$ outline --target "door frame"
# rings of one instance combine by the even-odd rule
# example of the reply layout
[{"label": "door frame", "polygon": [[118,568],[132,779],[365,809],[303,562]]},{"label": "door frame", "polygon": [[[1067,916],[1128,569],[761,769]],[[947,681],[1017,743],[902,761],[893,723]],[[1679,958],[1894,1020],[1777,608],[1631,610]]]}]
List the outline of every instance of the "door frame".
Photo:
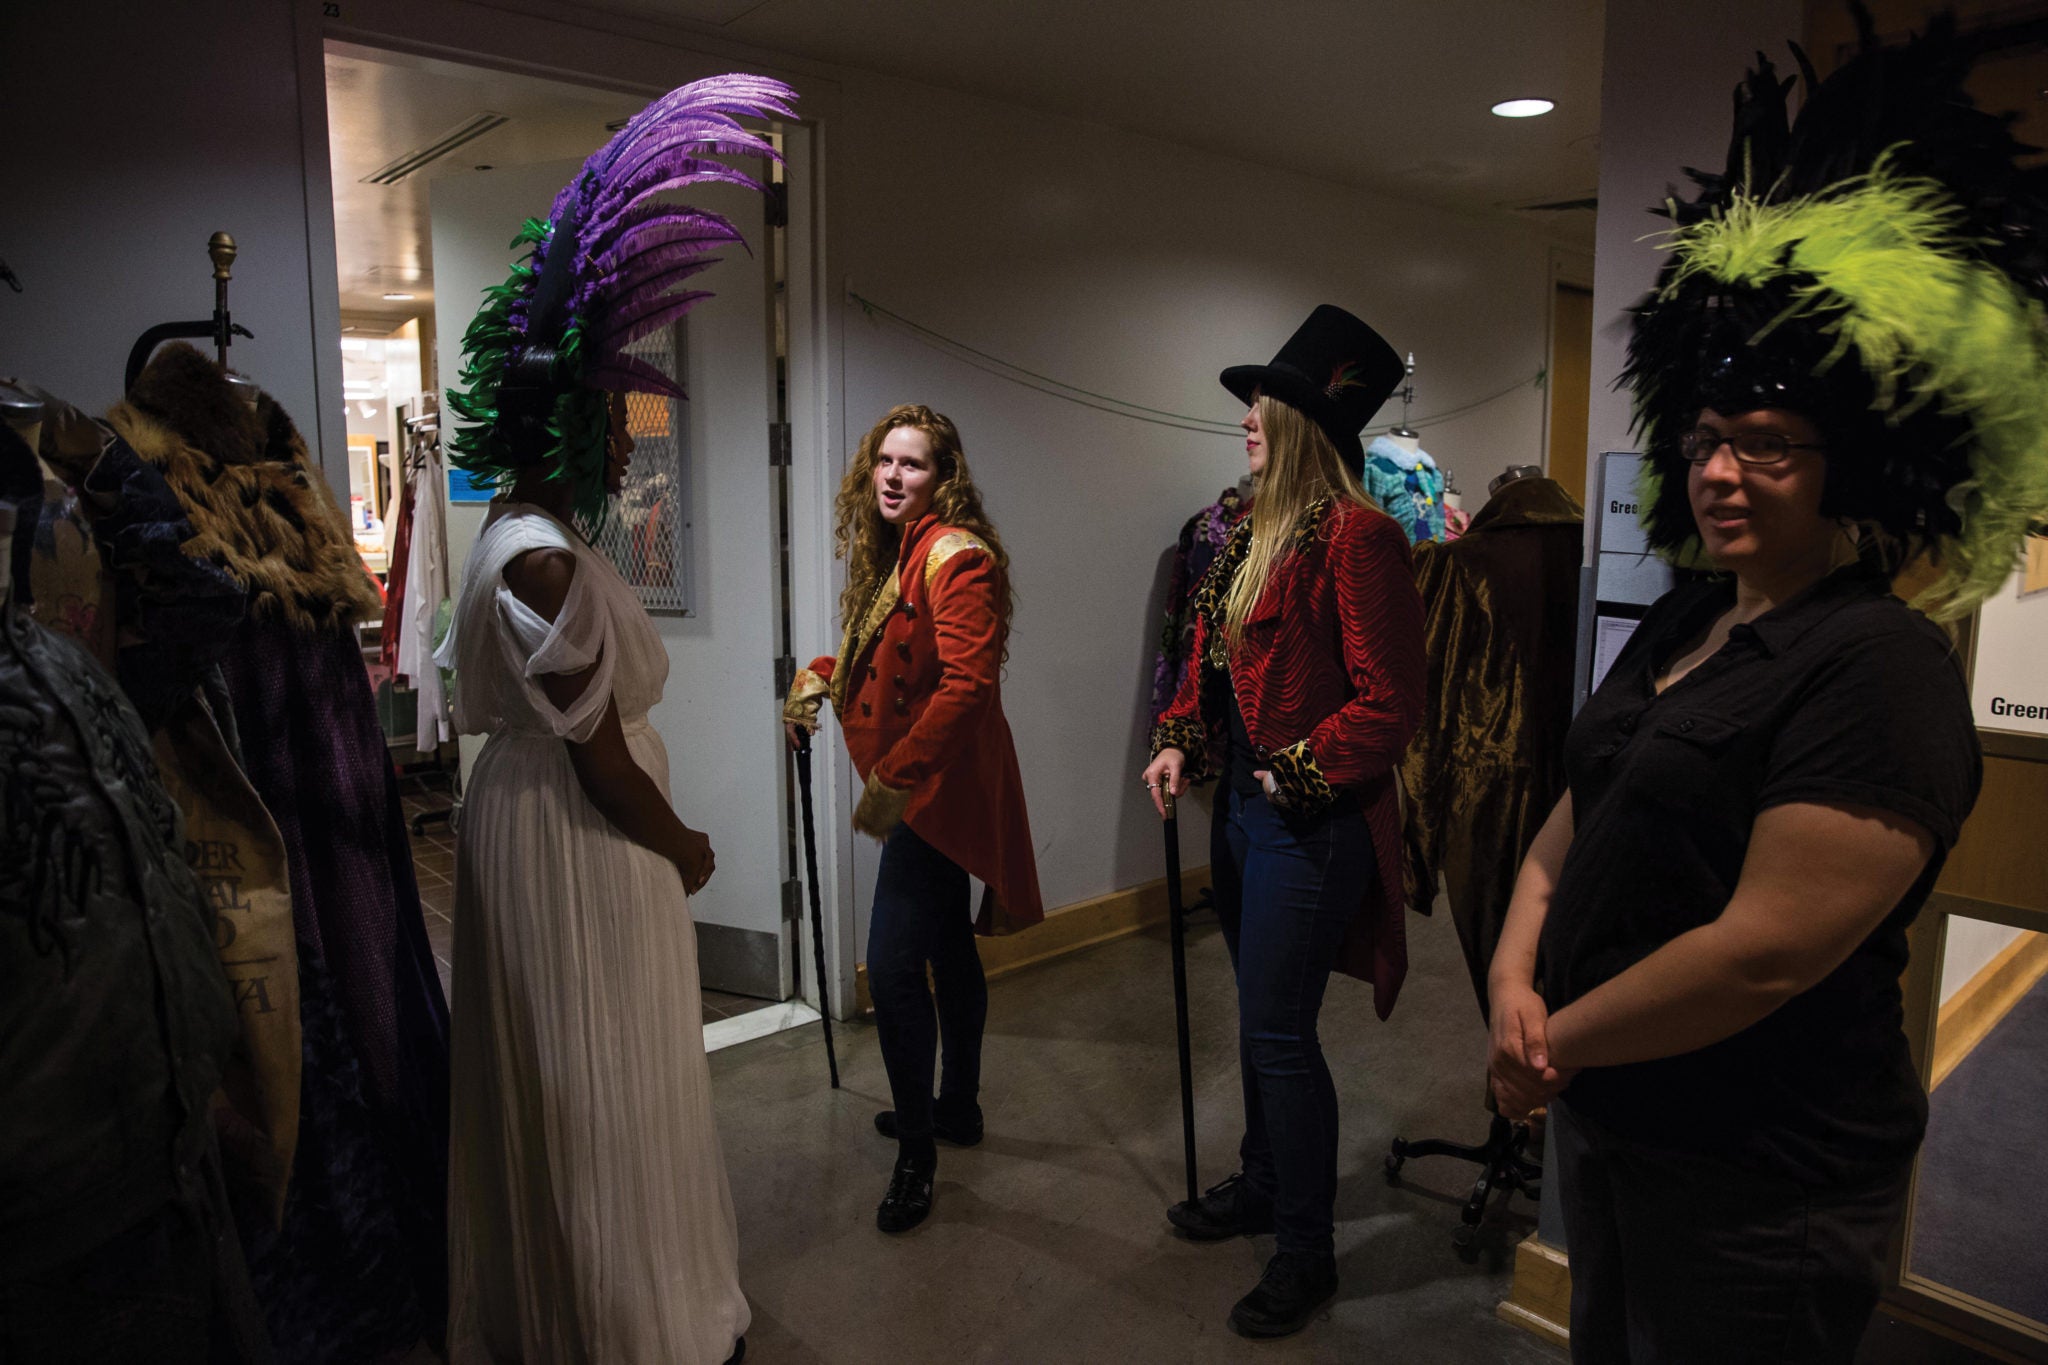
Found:
[{"label": "door frame", "polygon": [[[838,80],[831,68],[664,24],[587,11],[572,15],[451,0],[293,0],[313,330],[317,392],[341,392],[340,309],[324,58],[330,41],[655,97],[686,81],[741,68],[784,79],[803,92],[803,117],[786,126],[790,167],[789,264],[792,632],[800,653],[808,640],[827,650],[836,639],[836,572],[830,551],[833,502],[843,461],[837,437],[844,390],[843,347],[831,301],[835,271],[826,226],[828,130],[841,102]],[[853,772],[840,745],[819,743],[814,752],[816,820],[828,979],[822,992],[809,969],[796,984],[798,997],[843,1019],[852,1009],[855,956],[850,816]],[[348,477],[338,404],[321,404],[323,472],[332,484]],[[768,435],[763,430],[762,470],[768,472]],[[801,878],[801,866],[785,868],[785,878]],[[807,916],[796,936],[809,934]]]}]

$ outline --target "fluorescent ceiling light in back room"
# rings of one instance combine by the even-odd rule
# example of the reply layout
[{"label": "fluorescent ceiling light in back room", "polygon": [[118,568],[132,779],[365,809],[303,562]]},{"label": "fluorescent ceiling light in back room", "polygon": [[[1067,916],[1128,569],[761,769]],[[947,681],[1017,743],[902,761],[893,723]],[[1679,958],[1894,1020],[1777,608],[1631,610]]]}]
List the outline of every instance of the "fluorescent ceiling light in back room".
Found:
[{"label": "fluorescent ceiling light in back room", "polygon": [[415,295],[411,293],[401,292],[387,292],[382,297],[388,301],[410,301],[414,299]]},{"label": "fluorescent ceiling light in back room", "polygon": [[1539,116],[1550,112],[1555,107],[1552,101],[1534,98],[1522,98],[1503,101],[1492,106],[1491,111],[1495,115],[1506,118],[1527,118]]}]

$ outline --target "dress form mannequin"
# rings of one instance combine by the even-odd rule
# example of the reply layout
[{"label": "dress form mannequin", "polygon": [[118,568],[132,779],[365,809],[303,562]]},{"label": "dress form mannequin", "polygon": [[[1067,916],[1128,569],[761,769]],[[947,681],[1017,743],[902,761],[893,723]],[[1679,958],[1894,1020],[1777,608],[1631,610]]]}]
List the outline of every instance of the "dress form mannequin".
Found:
[{"label": "dress form mannequin", "polygon": [[1509,465],[1488,484],[1489,497],[1506,485],[1523,479],[1543,477],[1543,471],[1538,465]]}]

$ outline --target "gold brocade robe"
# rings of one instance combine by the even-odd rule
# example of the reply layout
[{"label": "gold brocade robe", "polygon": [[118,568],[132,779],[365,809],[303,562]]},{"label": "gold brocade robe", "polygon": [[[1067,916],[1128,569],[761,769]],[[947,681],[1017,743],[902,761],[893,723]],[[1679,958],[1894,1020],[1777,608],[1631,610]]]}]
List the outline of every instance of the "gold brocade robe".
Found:
[{"label": "gold brocade robe", "polygon": [[1565,787],[1563,745],[1570,721],[1584,512],[1560,484],[1548,478],[1527,478],[1501,487],[1453,543],[1417,545],[1414,570],[1424,606],[1428,679],[1422,723],[1404,758],[1406,890],[1412,910],[1429,914],[1441,875],[1482,1013],[1486,1012],[1486,973],[1503,924],[1522,857]]}]

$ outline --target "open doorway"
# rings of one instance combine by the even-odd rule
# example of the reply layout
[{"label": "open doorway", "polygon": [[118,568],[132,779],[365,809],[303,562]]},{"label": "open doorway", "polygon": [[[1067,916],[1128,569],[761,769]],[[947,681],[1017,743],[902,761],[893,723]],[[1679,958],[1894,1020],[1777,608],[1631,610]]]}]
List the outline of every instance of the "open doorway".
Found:
[{"label": "open doorway", "polygon": [[[763,197],[732,186],[695,189],[691,201],[731,217],[752,249],[727,251],[710,281],[714,296],[674,328],[647,339],[640,358],[683,381],[690,403],[635,395],[628,412],[637,447],[628,485],[594,544],[608,555],[653,617],[670,657],[667,691],[648,719],[669,749],[674,803],[689,823],[712,834],[719,873],[693,902],[708,1044],[714,1047],[817,1017],[793,998],[802,982],[794,926],[785,921],[792,847],[774,690],[777,657],[785,653],[787,481],[772,462],[771,425],[786,420],[787,328],[776,325],[785,246]],[[648,96],[330,40],[324,51],[344,358],[356,407],[383,447],[364,446],[359,537],[383,548],[388,582],[400,559],[405,529],[446,526],[439,579],[403,574],[386,606],[402,618],[444,617],[489,497],[439,460],[440,396],[458,373],[461,335],[487,288],[504,282],[516,254],[507,244],[523,219],[543,216],[558,189]],[[450,973],[455,912],[453,835],[437,814],[459,799],[460,774],[479,744],[408,744],[408,723],[433,690],[389,663],[379,693],[389,699],[394,755],[407,767],[422,895],[444,981]],[[417,356],[417,374],[402,365],[407,336]]]}]

